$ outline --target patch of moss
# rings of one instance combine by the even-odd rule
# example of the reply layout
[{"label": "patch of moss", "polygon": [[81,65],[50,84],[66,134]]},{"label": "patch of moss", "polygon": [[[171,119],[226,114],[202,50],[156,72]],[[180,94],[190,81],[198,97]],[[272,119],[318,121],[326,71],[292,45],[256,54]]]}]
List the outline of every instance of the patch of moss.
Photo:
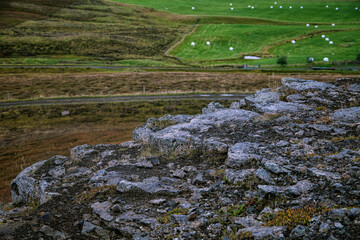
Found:
[{"label": "patch of moss", "polygon": [[331,139],[331,141],[336,142],[344,141],[355,140],[360,140],[360,136],[348,136],[346,137],[335,137]]},{"label": "patch of moss", "polygon": [[166,224],[170,223],[170,216],[173,215],[187,215],[189,211],[189,209],[185,208],[176,208],[168,212],[163,216],[157,219],[160,223]]},{"label": "patch of moss", "polygon": [[152,129],[156,129],[156,131],[158,131],[170,126],[177,124],[177,122],[175,121],[170,121],[172,120],[164,119],[166,120],[161,120],[155,121],[148,126],[148,127]]},{"label": "patch of moss", "polygon": [[296,209],[285,209],[287,210],[277,212],[273,214],[266,214],[263,218],[263,220],[267,220],[266,226],[286,226],[291,229],[295,228],[298,224],[299,225],[309,226],[309,222],[311,218],[315,216],[315,215],[320,213],[324,210],[318,209],[314,208],[316,207],[307,206],[302,208]]},{"label": "patch of moss", "polygon": [[225,230],[223,234],[223,238],[225,238],[225,237],[231,240],[245,240],[254,239],[254,238],[251,231],[245,231],[239,232],[237,235],[237,229],[232,229],[230,230]]},{"label": "patch of moss", "polygon": [[75,201],[78,203],[90,201],[92,199],[96,196],[98,195],[102,195],[106,196],[111,194],[115,192],[117,188],[116,185],[110,185],[106,186],[103,186],[95,188],[88,190],[76,195],[75,197]]},{"label": "patch of moss", "polygon": [[316,107],[315,110],[318,111],[326,111],[327,109],[327,108],[323,106],[318,106],[320,107]]}]

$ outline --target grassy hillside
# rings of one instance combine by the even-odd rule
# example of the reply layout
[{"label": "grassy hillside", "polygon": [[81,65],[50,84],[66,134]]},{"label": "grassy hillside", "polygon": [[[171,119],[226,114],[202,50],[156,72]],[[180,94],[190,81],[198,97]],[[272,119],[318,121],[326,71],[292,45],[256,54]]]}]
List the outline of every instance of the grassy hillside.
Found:
[{"label": "grassy hillside", "polygon": [[330,22],[341,23],[360,22],[360,12],[355,10],[355,7],[360,7],[359,1],[353,0],[345,0],[341,1],[335,0],[320,0],[316,1],[308,0],[283,0],[279,1],[259,0],[211,0],[213,1],[205,0],[171,0],[173,1],[163,0],[150,1],[146,0],[112,0],[112,1],[124,3],[133,4],[149,7],[159,10],[181,14],[196,15],[214,15],[227,16],[246,17],[268,19],[273,19],[282,21],[301,22],[323,22],[332,23]]},{"label": "grassy hillside", "polygon": [[[0,29],[0,56],[4,65],[12,62],[11,58],[50,58],[58,57],[60,63],[77,63],[108,62],[126,59],[144,59],[161,60],[164,56],[164,50],[187,30],[183,25],[157,17],[151,11],[140,8],[131,8],[95,0],[61,1],[60,6],[49,6],[47,1],[29,0],[25,2],[8,1],[5,9],[9,12],[16,12],[23,11],[29,14],[37,14],[42,16],[35,20],[25,21],[15,26]],[[20,59],[20,63],[25,62]]]},{"label": "grassy hillside", "polygon": [[[178,58],[184,63],[195,65],[215,66],[219,65],[258,64],[265,66],[276,67],[277,56],[283,55],[288,56],[288,64],[305,65],[307,57],[314,57],[315,64],[326,65],[322,61],[324,57],[328,57],[330,62],[335,61],[342,61],[355,60],[357,54],[360,50],[360,40],[356,32],[360,32],[360,1],[349,0],[341,1],[299,1],[291,0],[275,1],[260,0],[256,1],[251,0],[243,1],[197,0],[199,1],[181,0],[168,1],[162,0],[155,1],[133,0],[112,0],[117,2],[140,5],[166,12],[196,16],[198,27],[191,35],[186,37],[181,43],[172,48],[169,54]],[[333,43],[330,47],[328,43],[318,39],[323,34],[334,35]],[[259,56],[262,60],[243,60],[246,55]],[[291,44],[292,39],[298,41],[296,44]],[[207,45],[208,40],[211,44]],[[195,46],[190,44],[194,42]]]},{"label": "grassy hillside", "polygon": [[[5,0],[2,4],[0,22],[0,64],[41,65],[59,65],[66,64],[97,65],[106,64],[126,66],[142,66],[163,67],[187,65],[214,66],[220,65],[259,64],[266,66],[276,67],[276,56],[287,55],[289,64],[306,65],[306,57],[311,55],[318,64],[324,64],[321,60],[326,56],[332,61],[354,60],[360,49],[360,39],[357,34],[360,30],[360,20],[359,1],[348,0],[340,1],[306,1],[285,0],[277,2],[261,0],[234,1],[206,0],[176,0],[172,1],[118,0],[107,1],[101,0],[58,1],[32,0],[21,1],[13,0]],[[329,34],[334,36],[334,44],[330,46],[319,38],[320,34]],[[260,56],[261,60],[243,60],[244,55]],[[190,32],[197,26],[190,36],[183,36]],[[297,44],[290,44],[290,40],[296,40]],[[211,41],[210,46],[206,45],[206,41]],[[191,46],[190,42],[195,42],[196,46]],[[305,23],[311,24],[306,28]]]}]

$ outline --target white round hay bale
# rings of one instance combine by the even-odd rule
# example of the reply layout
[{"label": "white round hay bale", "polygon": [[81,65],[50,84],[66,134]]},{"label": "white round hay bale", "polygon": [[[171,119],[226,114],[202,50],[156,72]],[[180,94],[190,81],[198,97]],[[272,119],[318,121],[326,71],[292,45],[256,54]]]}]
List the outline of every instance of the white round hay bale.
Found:
[{"label": "white round hay bale", "polygon": [[328,5],[326,5],[326,8],[328,8]]},{"label": "white round hay bale", "polygon": [[358,10],[358,7],[355,7],[355,10]]},{"label": "white round hay bale", "polygon": [[292,40],[291,43],[294,44],[297,42],[294,40]]},{"label": "white round hay bale", "polygon": [[251,9],[254,9],[254,6],[252,6]]},{"label": "white round hay bale", "polygon": [[309,25],[311,24],[306,24],[307,27],[311,26]]},{"label": "white round hay bale", "polygon": [[333,26],[335,26],[334,22],[332,25]]},{"label": "white round hay bale", "polygon": [[211,44],[209,40],[208,42],[207,40],[206,45],[210,46],[210,44]]},{"label": "white round hay bale", "polygon": [[192,10],[195,10],[195,7],[192,7]]},{"label": "white round hay bale", "polygon": [[232,51],[233,51],[233,47],[230,47],[229,50]]},{"label": "white round hay bale", "polygon": [[292,6],[289,6],[289,9],[292,9]]},{"label": "white round hay bale", "polygon": [[329,38],[325,38],[325,41],[329,41]]},{"label": "white round hay bale", "polygon": [[316,28],[318,28],[317,24],[315,27]]},{"label": "white round hay bale", "polygon": [[328,41],[330,42],[328,43],[332,45],[333,43],[333,41]]},{"label": "white round hay bale", "polygon": [[323,38],[325,38],[325,35],[320,36]]},{"label": "white round hay bale", "polygon": [[282,6],[279,7],[282,8]]},{"label": "white round hay bale", "polygon": [[324,62],[328,62],[329,60],[329,58],[325,57],[323,59]]},{"label": "white round hay bale", "polygon": [[231,10],[234,10],[234,8],[231,8]]},{"label": "white round hay bale", "polygon": [[230,3],[230,6],[232,6],[232,3]]},{"label": "white round hay bale", "polygon": [[273,7],[274,6],[270,6],[271,10]]},{"label": "white round hay bale", "polygon": [[335,8],[335,10],[338,10],[340,8]]},{"label": "white round hay bale", "polygon": [[303,6],[300,6],[300,9],[303,9]]},{"label": "white round hay bale", "polygon": [[195,46],[195,42],[191,42],[191,46]]},{"label": "white round hay bale", "polygon": [[250,4],[249,6],[248,4],[248,8],[251,8]]},{"label": "white round hay bale", "polygon": [[314,60],[314,58],[313,57],[309,57],[308,61],[311,62],[315,61]]},{"label": "white round hay bale", "polygon": [[275,6],[277,3],[278,2],[274,2]]}]

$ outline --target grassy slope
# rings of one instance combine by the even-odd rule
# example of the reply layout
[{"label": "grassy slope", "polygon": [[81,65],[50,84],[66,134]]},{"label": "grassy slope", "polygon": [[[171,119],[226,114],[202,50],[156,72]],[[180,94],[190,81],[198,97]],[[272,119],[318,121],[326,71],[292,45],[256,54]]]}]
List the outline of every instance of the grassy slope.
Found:
[{"label": "grassy slope", "polygon": [[[243,59],[243,55],[253,55],[267,58],[268,56],[288,55],[290,64],[305,63],[306,56],[313,56],[317,62],[325,57],[330,57],[330,61],[338,61],[342,60],[355,59],[356,53],[360,52],[360,37],[359,39],[360,25],[355,31],[348,31],[348,29],[354,29],[355,26],[341,25],[333,27],[329,25],[316,28],[303,25],[288,26],[246,25],[231,24],[225,25],[214,25],[200,25],[195,33],[189,36],[171,52],[185,62],[204,62],[222,59],[231,59],[238,60]],[[272,64],[276,65],[276,58],[257,61],[242,61],[242,63],[263,64],[263,65]],[[335,44],[330,45],[321,38],[322,33],[328,36]],[[296,44],[289,43],[294,39],[298,40]],[[211,41],[211,46],[206,45],[206,41]],[[190,45],[191,42],[196,42],[195,46]],[[233,51],[229,51],[229,47],[233,47]],[[334,52],[334,56],[330,55]]]},{"label": "grassy slope", "polygon": [[[355,10],[355,6],[360,7],[360,3],[354,0],[340,1],[334,0],[336,1],[322,0],[318,1],[304,0],[300,1],[296,0],[280,0],[276,6],[273,1],[265,0],[229,0],[225,1],[221,0],[195,0],[174,0],[170,1],[166,0],[158,0],[154,1],[142,0],[111,0],[114,1],[124,3],[135,4],[154,8],[158,10],[172,12],[181,14],[200,15],[214,15],[227,16],[246,17],[268,19],[297,22],[331,22],[340,23],[359,22],[359,12]],[[254,6],[254,9],[248,8],[248,5]],[[280,9],[280,4],[284,8]],[[193,6],[196,10],[191,10]],[[334,9],[338,7],[338,12]],[[324,7],[328,4],[329,8]],[[270,6],[275,7],[271,10]],[[234,10],[229,9],[233,6]],[[302,5],[303,9],[299,10]],[[232,2],[232,6],[228,5]],[[288,8],[292,5],[292,9]]]},{"label": "grassy slope", "polygon": [[[260,64],[264,66],[276,66],[276,56],[283,55],[288,56],[288,64],[306,64],[306,57],[313,56],[318,64],[322,64],[322,58],[327,57],[332,61],[354,60],[360,49],[360,39],[357,34],[360,30],[360,12],[354,8],[360,6],[359,1],[297,1],[291,0],[279,1],[276,6],[273,1],[262,0],[256,1],[225,1],[215,0],[210,2],[206,0],[200,0],[196,1],[184,0],[167,1],[163,0],[156,1],[132,0],[113,0],[119,2],[136,4],[174,13],[196,15],[200,19],[198,29],[191,35],[186,37],[183,42],[175,47],[169,54],[180,58],[183,63],[199,65],[250,64]],[[333,31],[345,31],[340,33],[331,34],[334,38],[334,44],[330,46],[313,35],[322,34],[328,34]],[[262,60],[244,60],[243,55],[253,55],[262,57]],[[292,39],[301,40],[295,45],[289,43]],[[304,23],[310,23],[311,27],[306,27]],[[211,45],[207,46],[205,41],[210,41]],[[190,42],[195,42],[196,46],[191,46]],[[229,47],[233,47],[234,51],[229,51]],[[331,23],[336,23],[336,26],[331,26]],[[264,22],[265,19],[273,22]],[[250,4],[254,9],[248,8]],[[320,27],[314,28],[315,24]],[[194,11],[190,7],[195,7]]]},{"label": "grassy slope", "polygon": [[25,10],[29,13],[36,13],[43,9],[49,13],[45,16],[35,21],[26,21],[18,25],[0,30],[0,54],[3,58],[0,62],[7,64],[17,62],[13,57],[27,58],[27,62],[23,59],[18,60],[19,63],[36,62],[49,58],[51,60],[44,60],[44,64],[51,63],[104,63],[128,59],[146,59],[154,60],[151,64],[156,64],[156,60],[163,60],[164,56],[163,51],[186,31],[186,26],[157,17],[151,12],[142,8],[131,8],[93,0],[80,0],[57,8],[45,6],[42,2],[33,0],[31,4],[11,1],[6,9],[16,12]]},{"label": "grassy slope", "polygon": [[[276,58],[266,58],[259,61],[244,61],[242,57],[249,54],[265,57],[287,54],[290,64],[305,64],[306,53],[317,53],[313,56],[317,61],[328,55],[328,46],[323,44],[305,45],[298,44],[291,46],[286,43],[292,39],[300,39],[316,32],[332,30],[360,29],[359,20],[360,12],[354,9],[359,5],[358,1],[299,1],[289,0],[278,2],[277,6],[271,2],[263,0],[255,1],[219,1],[199,0],[195,2],[187,0],[166,1],[162,0],[153,1],[137,0],[113,0],[121,4],[115,4],[99,0],[61,1],[27,0],[21,3],[11,0],[5,0],[7,4],[3,11],[15,13],[39,14],[43,17],[35,21],[30,20],[16,26],[0,30],[0,64],[58,65],[67,64],[95,65],[108,64],[127,66],[177,66],[181,63],[174,59],[165,57],[164,51],[181,38],[184,33],[189,31],[194,23],[200,24],[198,30],[169,53],[184,63],[201,65],[246,64],[276,65]],[[338,42],[331,47],[335,57],[329,60],[352,60],[359,50],[360,40],[357,35],[348,32],[336,35],[353,43],[345,50],[346,54],[340,54],[343,48]],[[320,28],[305,27],[305,22],[317,23]],[[130,3],[148,7],[126,6],[120,3]],[[194,47],[189,46],[192,41],[199,43]],[[298,50],[298,46],[304,46],[302,54]],[[212,42],[210,47],[205,45],[206,40]],[[336,27],[331,27],[329,23],[336,23]],[[229,51],[230,45],[235,51]],[[234,10],[230,10],[230,2]],[[251,10],[248,5],[255,6]],[[270,10],[270,4],[275,7]],[[340,7],[337,12],[334,7]],[[283,9],[278,8],[282,5]],[[190,9],[194,6],[195,10]]]}]

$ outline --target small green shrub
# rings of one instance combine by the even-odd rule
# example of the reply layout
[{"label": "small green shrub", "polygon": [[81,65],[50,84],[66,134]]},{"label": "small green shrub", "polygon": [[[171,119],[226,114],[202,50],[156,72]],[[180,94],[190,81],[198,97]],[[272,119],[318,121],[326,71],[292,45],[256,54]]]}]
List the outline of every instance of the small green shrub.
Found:
[{"label": "small green shrub", "polygon": [[316,107],[316,111],[325,111],[328,109],[326,107],[322,106],[318,107]]},{"label": "small green shrub", "polygon": [[277,59],[277,64],[281,65],[282,67],[286,65],[287,65],[287,56],[279,56]]},{"label": "small green shrub", "polygon": [[282,211],[277,212],[274,214],[267,214],[265,218],[266,219],[271,219],[265,224],[268,226],[286,226],[290,228],[291,229],[299,225],[309,226],[309,222],[311,218],[315,216],[319,211],[319,210],[313,207],[302,207],[304,208],[296,209],[289,209]]},{"label": "small green shrub", "polygon": [[173,215],[187,215],[189,210],[190,209],[184,208],[176,208],[168,212],[163,216],[159,218],[158,219],[159,222],[165,224],[170,223],[170,216]]},{"label": "small green shrub", "polygon": [[245,204],[239,204],[241,205],[237,205],[230,207],[228,207],[227,212],[230,216],[241,216],[246,212],[246,208]]},{"label": "small green shrub", "polygon": [[360,51],[358,54],[357,52],[356,61],[360,62]]}]

